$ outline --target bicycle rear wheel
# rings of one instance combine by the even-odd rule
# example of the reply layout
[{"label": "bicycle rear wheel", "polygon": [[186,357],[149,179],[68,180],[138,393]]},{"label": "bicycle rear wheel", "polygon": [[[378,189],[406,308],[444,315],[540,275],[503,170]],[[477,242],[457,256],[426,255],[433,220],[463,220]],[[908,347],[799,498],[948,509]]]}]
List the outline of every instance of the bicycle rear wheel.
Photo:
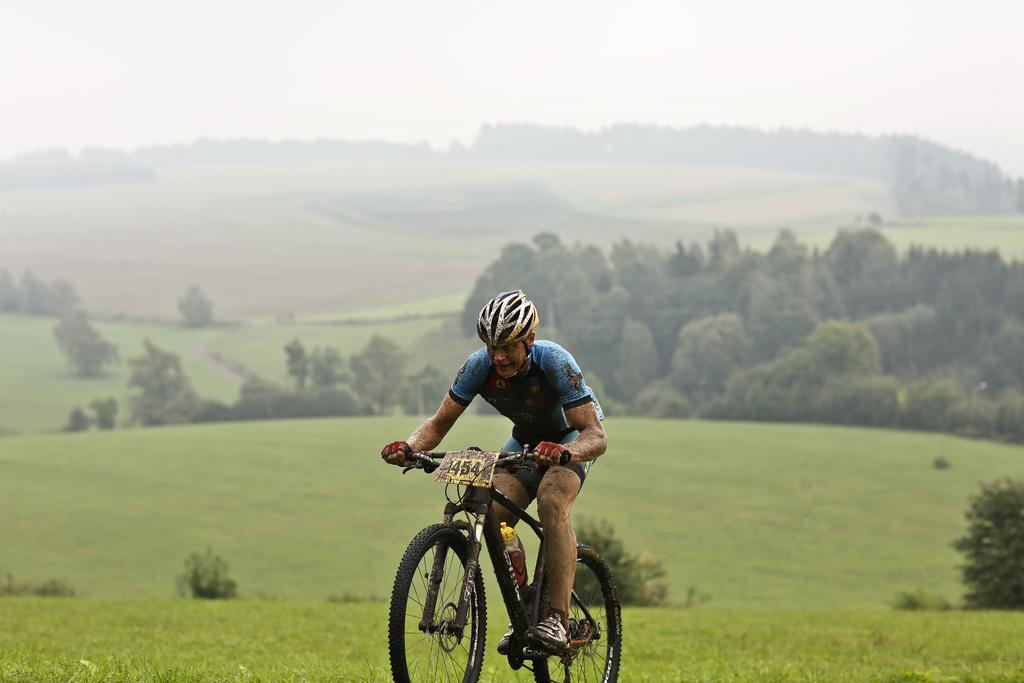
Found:
[{"label": "bicycle rear wheel", "polygon": [[[572,599],[569,606],[570,639],[586,641],[583,645],[571,648],[569,656],[560,658],[554,656],[535,661],[534,676],[537,683],[616,683],[621,655],[621,608],[617,591],[609,567],[596,551],[588,546],[578,544],[576,574],[573,589],[579,601]],[[587,612],[597,624],[597,633],[591,632]]]},{"label": "bicycle rear wheel", "polygon": [[440,680],[449,683],[475,683],[480,675],[485,644],[486,616],[484,589],[480,571],[476,572],[466,628],[461,639],[440,628],[431,633],[420,630],[428,584],[435,558],[444,548],[445,554],[444,570],[437,598],[433,622],[440,626],[454,619],[464,579],[468,545],[465,536],[452,525],[435,524],[422,530],[410,543],[400,563],[392,592],[389,622],[389,650],[393,680],[397,683],[433,683]]}]

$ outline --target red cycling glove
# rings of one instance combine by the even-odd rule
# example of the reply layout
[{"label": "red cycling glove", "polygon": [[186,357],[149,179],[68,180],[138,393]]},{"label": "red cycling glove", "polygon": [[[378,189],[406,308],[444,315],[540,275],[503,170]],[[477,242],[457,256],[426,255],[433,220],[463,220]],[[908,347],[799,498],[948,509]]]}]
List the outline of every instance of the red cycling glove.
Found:
[{"label": "red cycling glove", "polygon": [[[408,443],[404,441],[395,441],[388,444],[382,449],[381,454],[382,458],[393,464],[401,464],[405,461],[407,456],[413,452]],[[402,453],[402,459],[400,460],[391,456]]]},{"label": "red cycling glove", "polygon": [[563,465],[568,464],[571,456],[564,445],[547,441],[542,441],[535,447],[533,453],[541,457],[542,461],[547,461],[547,464],[559,464]]}]

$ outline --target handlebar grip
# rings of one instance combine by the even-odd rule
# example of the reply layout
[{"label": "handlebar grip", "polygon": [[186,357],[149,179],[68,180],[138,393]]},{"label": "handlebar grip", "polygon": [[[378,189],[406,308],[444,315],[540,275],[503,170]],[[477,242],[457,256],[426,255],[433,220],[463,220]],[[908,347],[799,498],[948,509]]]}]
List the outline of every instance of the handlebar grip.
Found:
[{"label": "handlebar grip", "polygon": [[559,460],[559,465],[564,466],[570,462],[571,458],[571,454],[569,450],[563,450],[560,455]]}]

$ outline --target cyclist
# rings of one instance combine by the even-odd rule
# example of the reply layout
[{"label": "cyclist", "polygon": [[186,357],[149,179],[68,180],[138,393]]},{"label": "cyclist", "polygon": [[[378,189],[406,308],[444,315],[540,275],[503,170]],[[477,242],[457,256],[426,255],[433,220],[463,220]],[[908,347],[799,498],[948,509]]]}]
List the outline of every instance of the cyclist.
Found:
[{"label": "cyclist", "polygon": [[[557,652],[569,645],[568,607],[575,574],[576,538],[569,521],[570,510],[595,458],[606,452],[607,440],[602,424],[603,414],[594,392],[588,387],[574,358],[561,346],[551,341],[537,340],[534,331],[539,322],[538,310],[521,289],[501,292],[480,310],[476,331],[486,346],[470,356],[461,368],[438,410],[404,441],[395,441],[382,448],[382,457],[391,464],[405,466],[407,453],[430,450],[437,446],[477,394],[513,422],[512,434],[501,450],[516,451],[529,444],[536,455],[537,467],[522,467],[515,475],[498,470],[493,479],[495,488],[523,509],[536,498],[539,516],[545,532],[546,559],[545,564],[550,590],[550,611],[527,636],[531,641]],[[518,520],[504,508],[493,503],[495,521],[514,525]],[[511,628],[497,647],[505,655],[511,634]],[[565,466],[558,465],[561,454],[567,450],[571,458]]]}]

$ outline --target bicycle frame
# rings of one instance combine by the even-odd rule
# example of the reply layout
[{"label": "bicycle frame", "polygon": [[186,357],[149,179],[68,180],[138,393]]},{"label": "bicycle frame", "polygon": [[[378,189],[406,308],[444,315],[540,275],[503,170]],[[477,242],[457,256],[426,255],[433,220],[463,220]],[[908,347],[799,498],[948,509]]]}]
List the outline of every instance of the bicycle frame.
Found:
[{"label": "bicycle frame", "polygon": [[[538,621],[544,585],[544,533],[539,522],[492,486],[488,488],[468,486],[459,503],[448,502],[444,509],[443,520],[444,524],[452,524],[469,533],[469,546],[464,578],[454,622],[447,625],[447,631],[461,639],[467,621],[475,574],[480,565],[479,560],[482,545],[486,545],[495,571],[495,576],[513,628],[513,637],[518,640]],[[515,579],[511,563],[504,550],[504,545],[497,523],[490,517],[491,501],[499,504],[529,526],[540,540],[533,575],[531,604],[527,605],[527,599]],[[428,583],[419,630],[429,632],[438,627],[433,620],[448,548],[443,546],[435,556]],[[578,606],[595,629],[597,624],[586,607],[573,590],[571,600]],[[474,522],[471,526],[464,521],[453,519],[462,510],[474,516]],[[512,650],[522,652],[520,646]]]}]

